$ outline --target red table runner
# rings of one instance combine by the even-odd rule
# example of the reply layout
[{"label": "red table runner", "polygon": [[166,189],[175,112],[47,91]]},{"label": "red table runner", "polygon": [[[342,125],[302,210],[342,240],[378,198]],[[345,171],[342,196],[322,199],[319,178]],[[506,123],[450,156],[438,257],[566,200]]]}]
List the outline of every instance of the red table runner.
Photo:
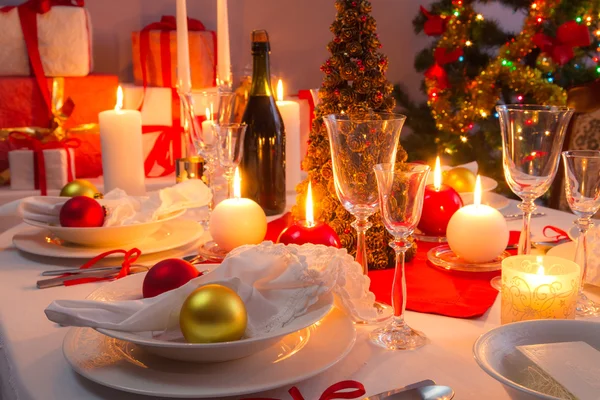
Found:
[{"label": "red table runner", "polygon": [[[432,265],[427,259],[427,251],[438,244],[419,242],[416,257],[405,265],[407,285],[407,309],[419,312],[431,313],[460,318],[471,318],[483,315],[493,304],[499,292],[489,285],[492,278],[499,275],[501,271],[476,273],[464,272],[454,272],[443,270]],[[391,289],[394,270],[390,268],[385,270],[373,270],[368,273],[371,280],[371,289],[379,301],[391,304]],[[292,222],[292,216],[288,213],[280,218],[269,223],[265,240],[276,241],[280,232]]]}]

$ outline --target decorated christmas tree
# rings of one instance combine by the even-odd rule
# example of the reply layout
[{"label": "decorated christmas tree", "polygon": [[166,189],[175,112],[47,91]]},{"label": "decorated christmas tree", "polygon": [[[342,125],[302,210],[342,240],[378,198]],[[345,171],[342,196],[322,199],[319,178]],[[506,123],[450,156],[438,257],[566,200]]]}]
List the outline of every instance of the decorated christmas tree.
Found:
[{"label": "decorated christmas tree", "polygon": [[491,1],[441,0],[432,4],[428,11],[424,7],[413,22],[416,32],[439,38],[416,55],[415,70],[425,73],[422,89],[427,96],[427,102],[419,104],[411,100],[401,85],[395,87],[395,96],[401,109],[408,115],[407,124],[413,132],[403,143],[411,160],[432,160],[436,154],[444,155],[447,163],[456,164],[477,160],[483,173],[503,181],[501,163],[501,138],[495,105],[513,103],[565,105],[567,98],[567,88],[592,81],[600,76],[598,64],[599,14],[600,2],[596,0],[502,0],[498,1],[513,9],[516,16],[525,15],[521,32],[508,32],[496,21],[478,12],[474,8]]},{"label": "decorated christmas tree", "polygon": [[[330,56],[321,67],[325,75],[319,94],[320,103],[315,109],[315,117],[309,139],[308,152],[302,168],[308,172],[308,179],[297,186],[297,204],[293,209],[294,216],[301,219],[304,215],[304,207],[308,181],[312,181],[313,195],[315,202],[315,218],[326,222],[339,234],[342,245],[354,256],[356,249],[356,232],[350,225],[354,218],[340,203],[335,192],[329,141],[327,131],[321,117],[331,114],[343,113],[353,116],[370,111],[381,112],[391,112],[395,107],[395,101],[392,95],[393,85],[388,82],[385,75],[388,65],[388,58],[378,51],[381,47],[376,30],[376,20],[370,15],[372,8],[371,3],[366,0],[336,0],[335,5],[337,15],[330,28],[334,38],[327,46]],[[370,268],[381,269],[393,265],[394,252],[387,246],[391,238],[382,224],[380,216],[377,214],[371,217],[373,225],[367,233],[368,264]],[[396,161],[403,162],[406,158],[406,152],[399,146]],[[411,257],[414,253],[414,248],[407,256]]]}]

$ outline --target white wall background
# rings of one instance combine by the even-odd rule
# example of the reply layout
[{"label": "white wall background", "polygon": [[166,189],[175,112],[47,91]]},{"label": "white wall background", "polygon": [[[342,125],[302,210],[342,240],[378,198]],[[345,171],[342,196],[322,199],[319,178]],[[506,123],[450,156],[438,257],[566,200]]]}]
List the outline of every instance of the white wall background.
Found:
[{"label": "white wall background", "polygon": [[[319,86],[322,78],[319,66],[327,57],[326,45],[332,36],[328,29],[335,16],[334,0],[229,0],[230,31],[232,67],[237,77],[251,61],[249,32],[254,29],[266,29],[270,33],[272,52],[272,74],[284,79],[289,89],[288,93]],[[92,20],[94,48],[95,72],[117,74],[122,81],[132,81],[130,36],[132,31],[139,30],[147,24],[159,20],[161,15],[175,15],[175,0],[85,0]],[[378,32],[383,45],[382,51],[390,58],[388,77],[391,82],[404,84],[414,96],[420,96],[419,87],[422,77],[413,70],[414,55],[432,39],[423,34],[415,36],[411,21],[419,11],[420,4],[427,6],[431,0],[372,0],[374,16],[378,23]],[[202,21],[209,30],[216,30],[216,0],[188,0],[188,15]],[[513,16],[512,11],[493,4],[479,10],[487,17],[501,20],[508,30],[518,30],[523,18]],[[20,4],[22,0],[0,0],[0,5]]]}]

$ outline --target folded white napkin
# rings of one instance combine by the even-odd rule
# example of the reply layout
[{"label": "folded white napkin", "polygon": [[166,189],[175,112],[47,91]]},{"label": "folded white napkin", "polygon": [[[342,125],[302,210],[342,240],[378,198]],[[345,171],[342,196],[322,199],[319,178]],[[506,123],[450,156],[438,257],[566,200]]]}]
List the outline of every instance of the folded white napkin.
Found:
[{"label": "folded white napkin", "polygon": [[[141,197],[129,196],[122,190],[116,189],[106,194],[103,199],[98,200],[107,210],[107,216],[104,223],[104,227],[113,226],[128,225],[153,221],[161,219],[181,210],[205,206],[210,202],[212,195],[210,190],[201,180],[188,180],[173,186],[151,193],[147,196]],[[17,214],[26,219],[54,225],[59,224],[59,215],[61,207],[70,198],[62,197],[40,196],[32,196],[0,206],[0,216],[8,216]]]},{"label": "folded white napkin", "polygon": [[350,315],[359,318],[371,318],[375,316],[374,296],[369,290],[369,278],[363,275],[361,266],[344,250],[320,245],[287,246],[264,241],[261,245],[242,246],[233,250],[218,268],[208,274],[196,278],[179,288],[150,299],[114,301],[74,300],[59,300],[52,302],[45,312],[48,319],[63,325],[92,327],[134,332],[157,331],[162,332],[179,331],[178,319],[181,306],[188,295],[198,287],[211,283],[222,284],[236,291],[245,303],[248,315],[246,337],[260,336],[282,327],[303,314],[325,293],[334,293],[336,304]]}]

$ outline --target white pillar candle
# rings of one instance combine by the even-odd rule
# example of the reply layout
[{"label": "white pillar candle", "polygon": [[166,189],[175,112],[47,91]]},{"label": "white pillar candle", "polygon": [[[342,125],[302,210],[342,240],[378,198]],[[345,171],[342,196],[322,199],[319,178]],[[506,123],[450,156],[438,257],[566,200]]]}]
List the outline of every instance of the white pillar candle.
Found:
[{"label": "white pillar candle", "polygon": [[202,133],[202,139],[206,145],[211,145],[215,144],[215,134],[214,130],[211,110],[207,107],[205,111],[206,113],[206,120],[202,121],[201,125]]},{"label": "white pillar candle", "polygon": [[217,76],[219,81],[218,85],[230,85],[231,83],[230,43],[229,38],[228,10],[227,5],[227,0],[217,0]]},{"label": "white pillar candle", "polygon": [[123,96],[121,87],[119,87],[117,97],[117,104],[114,110],[110,110],[99,113],[99,122],[104,180],[104,191],[108,192],[116,188],[126,191],[128,195],[145,195],[145,187],[144,158],[142,140],[142,128],[141,113],[136,110],[122,110]]},{"label": "white pillar candle", "polygon": [[211,213],[209,224],[209,231],[215,243],[224,251],[228,252],[237,247],[248,244],[258,244],[263,241],[267,230],[267,223],[266,216],[262,208],[258,204],[251,200],[246,198],[241,198],[240,181],[239,172],[236,167],[234,178],[234,198],[224,200],[217,205]]},{"label": "white pillar candle", "polygon": [[501,317],[501,324],[534,319],[574,319],[580,280],[580,267],[576,263],[559,257],[528,255],[521,255],[506,258],[502,262]]},{"label": "white pillar candle", "polygon": [[176,0],[176,17],[177,39],[177,67],[178,79],[180,88],[183,92],[187,92],[191,91],[192,86],[191,82],[190,61],[189,53],[188,32],[186,0]]},{"label": "white pillar candle", "polygon": [[454,213],[448,224],[446,232],[448,244],[456,255],[468,262],[475,263],[480,263],[492,261],[504,251],[508,243],[509,237],[509,230],[505,219],[500,212],[489,206],[481,204],[481,181],[478,175],[474,196],[474,204],[463,207]]},{"label": "white pillar candle", "polygon": [[291,192],[295,191],[295,186],[301,182],[301,149],[300,126],[300,106],[296,101],[284,101],[282,80],[279,80],[277,86],[277,106],[280,112],[284,124],[286,137],[286,191]]}]

